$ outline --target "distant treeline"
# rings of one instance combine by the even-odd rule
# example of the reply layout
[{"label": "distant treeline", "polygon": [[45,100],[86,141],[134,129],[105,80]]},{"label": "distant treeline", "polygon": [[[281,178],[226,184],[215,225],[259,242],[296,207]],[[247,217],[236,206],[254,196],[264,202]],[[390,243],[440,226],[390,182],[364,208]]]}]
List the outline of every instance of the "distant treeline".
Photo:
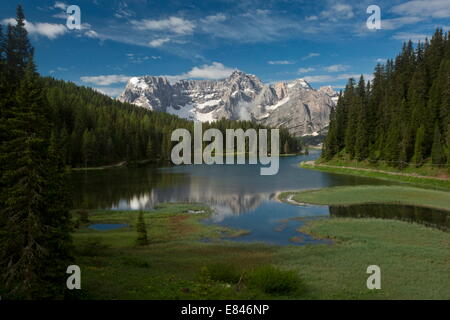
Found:
[{"label": "distant treeline", "polygon": [[327,161],[336,156],[345,156],[356,160],[384,161],[400,168],[411,162],[420,167],[427,161],[436,166],[450,164],[450,46],[449,33],[445,34],[438,28],[430,41],[419,42],[415,47],[411,41],[404,44],[401,52],[395,59],[387,61],[385,65],[378,64],[375,69],[373,81],[366,83],[362,75],[357,85],[351,78],[339,98],[336,108],[331,112],[329,132],[324,144],[323,156]]},{"label": "distant treeline", "polygon": [[[193,136],[193,122],[167,113],[151,111],[112,99],[92,89],[76,85],[72,83],[50,78],[42,78],[43,85],[49,105],[53,112],[53,122],[55,126],[56,134],[64,148],[65,161],[73,167],[95,166],[124,161],[132,162],[142,160],[151,160],[155,162],[169,161],[172,146],[177,143],[170,141],[172,131],[178,128],[187,128]],[[215,122],[203,124],[205,130],[211,127],[219,129],[224,135],[226,129],[234,129],[241,128],[245,130],[252,128],[257,129],[266,127],[247,121],[235,121],[223,119]],[[302,149],[302,145],[299,139],[292,136],[284,129],[280,129],[280,152],[285,153],[299,153]]]}]

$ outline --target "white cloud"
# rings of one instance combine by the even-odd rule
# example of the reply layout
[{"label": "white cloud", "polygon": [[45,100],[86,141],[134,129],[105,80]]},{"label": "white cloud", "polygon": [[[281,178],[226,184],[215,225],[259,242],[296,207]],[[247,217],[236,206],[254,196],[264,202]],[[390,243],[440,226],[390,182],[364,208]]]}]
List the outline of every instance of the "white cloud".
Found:
[{"label": "white cloud", "polygon": [[309,53],[308,55],[302,58],[302,60],[306,60],[311,58],[320,56],[320,53]]},{"label": "white cloud", "polygon": [[299,68],[298,71],[300,73],[306,73],[315,71],[315,68],[309,67],[307,68]]},{"label": "white cloud", "polygon": [[179,35],[183,35],[192,34],[195,28],[195,24],[188,20],[181,18],[172,16],[166,19],[156,20],[145,19],[141,20],[132,20],[131,22],[135,29],[140,30],[162,31],[169,32]]},{"label": "white cloud", "polygon": [[203,65],[199,67],[195,67],[190,71],[187,74],[189,78],[213,79],[221,79],[230,76],[234,69],[226,67],[221,63],[217,62],[214,62],[210,65]]},{"label": "white cloud", "polygon": [[130,76],[122,75],[101,75],[97,76],[84,76],[80,78],[82,82],[91,83],[101,86],[106,86],[117,83],[125,83],[129,80]]},{"label": "white cloud", "polygon": [[387,62],[387,59],[383,58],[379,58],[375,60],[375,62],[383,64]]},{"label": "white cloud", "polygon": [[322,12],[321,15],[322,18],[327,19],[331,21],[336,21],[340,20],[353,18],[354,16],[353,10],[351,6],[347,4],[336,4],[331,6],[330,7],[330,8]]},{"label": "white cloud", "polygon": [[296,62],[285,60],[279,60],[275,61],[268,61],[268,64],[275,65],[288,65],[293,64]]},{"label": "white cloud", "polygon": [[337,65],[332,65],[325,67],[324,68],[325,71],[330,72],[339,72],[344,71],[348,69],[348,66],[340,64],[335,64]]},{"label": "white cloud", "polygon": [[92,30],[89,30],[84,33],[85,35],[86,36],[90,38],[102,38],[96,31]]},{"label": "white cloud", "polygon": [[66,10],[68,6],[66,3],[60,1],[56,1],[54,5],[53,4],[53,8],[61,9],[62,10]]},{"label": "white cloud", "polygon": [[404,32],[400,32],[394,35],[393,34],[393,39],[398,40],[404,41],[408,41],[410,40],[414,42],[422,41],[422,43],[425,39],[426,38],[430,38],[430,36],[425,34],[415,33]]},{"label": "white cloud", "polygon": [[166,43],[167,43],[171,41],[169,38],[160,38],[152,40],[148,43],[150,47],[155,47],[153,48],[160,47]]},{"label": "white cloud", "polygon": [[228,78],[235,69],[229,68],[218,62],[214,62],[210,65],[205,64],[201,66],[192,68],[190,71],[179,75],[171,76],[165,76],[171,81],[177,81],[183,79],[205,79],[214,80]]},{"label": "white cloud", "polygon": [[382,19],[381,22],[381,27],[382,29],[391,30],[396,29],[409,24],[414,24],[419,22],[423,20],[423,18],[417,17],[406,16],[404,17],[395,18],[389,19]]},{"label": "white cloud", "polygon": [[419,16],[423,17],[442,18],[446,18],[450,17],[450,0],[414,0],[412,1],[408,1],[404,3],[392,7],[391,11],[400,15]]},{"label": "white cloud", "polygon": [[[67,30],[66,26],[61,24],[43,23],[37,22],[39,23],[33,23],[25,20],[25,28],[29,34],[33,35],[37,35],[44,36],[50,39],[54,39],[61,35],[63,35]],[[15,25],[17,21],[13,18],[3,19],[2,22],[4,24],[8,24]]]},{"label": "white cloud", "polygon": [[223,22],[228,19],[227,18],[223,13],[217,13],[219,14],[211,15],[206,17],[201,20],[202,23],[218,23]]}]

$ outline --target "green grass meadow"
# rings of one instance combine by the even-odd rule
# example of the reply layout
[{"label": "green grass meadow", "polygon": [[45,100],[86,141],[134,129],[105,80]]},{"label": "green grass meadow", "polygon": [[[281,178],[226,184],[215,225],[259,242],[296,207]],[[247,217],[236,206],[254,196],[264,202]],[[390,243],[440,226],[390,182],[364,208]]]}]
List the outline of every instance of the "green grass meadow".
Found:
[{"label": "green grass meadow", "polygon": [[[202,223],[212,213],[209,208],[199,204],[164,204],[151,211],[144,212],[149,244],[141,247],[136,244],[137,235],[136,228],[138,211],[88,211],[88,221],[81,222],[74,235],[78,263],[82,271],[82,282],[81,299],[450,299],[450,238],[448,233],[418,225],[397,221],[373,219],[322,219],[309,222],[302,230],[320,238],[333,239],[332,245],[279,246],[251,243],[242,243],[220,240],[223,236],[232,237],[242,235],[249,231],[232,229]],[[381,266],[382,290],[369,290],[366,286],[366,267],[373,264]],[[107,231],[98,231],[86,227],[93,223],[126,223],[128,227]],[[72,219],[76,220],[80,213],[74,210]]]}]

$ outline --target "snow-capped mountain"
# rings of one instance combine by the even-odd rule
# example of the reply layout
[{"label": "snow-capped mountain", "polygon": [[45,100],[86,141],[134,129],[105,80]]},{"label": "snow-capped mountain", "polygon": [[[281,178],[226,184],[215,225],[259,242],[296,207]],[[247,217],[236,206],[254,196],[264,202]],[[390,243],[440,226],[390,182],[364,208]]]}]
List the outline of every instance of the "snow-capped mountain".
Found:
[{"label": "snow-capped mountain", "polygon": [[223,118],[235,120],[249,120],[273,127],[284,127],[296,135],[314,134],[322,130],[328,125],[330,109],[335,104],[337,93],[330,87],[323,87],[318,90],[313,89],[305,80],[299,79],[289,82],[282,82],[271,85],[264,84],[255,76],[236,70],[228,78],[221,80],[181,80],[170,84],[167,78],[151,76],[134,77],[129,80],[123,93],[119,96],[118,100],[153,110],[162,111],[177,115],[184,118],[201,121],[213,121]]}]

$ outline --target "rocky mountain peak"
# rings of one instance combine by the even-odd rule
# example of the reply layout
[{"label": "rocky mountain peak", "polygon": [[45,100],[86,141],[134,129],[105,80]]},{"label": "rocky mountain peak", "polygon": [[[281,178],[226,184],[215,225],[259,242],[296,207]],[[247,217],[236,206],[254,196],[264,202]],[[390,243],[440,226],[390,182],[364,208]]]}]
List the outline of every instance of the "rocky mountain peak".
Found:
[{"label": "rocky mountain peak", "polygon": [[266,85],[256,76],[235,69],[228,78],[221,80],[181,80],[171,84],[166,77],[154,76],[133,77],[128,82],[124,91],[117,99],[123,102],[129,102],[141,107],[170,113],[185,118],[202,121],[213,121],[223,118],[235,120],[250,120],[274,127],[285,127],[292,133],[298,135],[313,134],[322,130],[328,125],[329,112],[334,103],[333,97],[336,93],[331,87],[318,90],[313,89],[305,79],[298,79],[288,82],[281,82],[270,85]]},{"label": "rocky mountain peak", "polygon": [[308,90],[314,90],[307,81],[301,78],[297,79],[296,79],[288,83],[287,85],[289,88],[298,87]]},{"label": "rocky mountain peak", "polygon": [[322,92],[330,97],[335,104],[337,104],[337,101],[339,97],[339,93],[334,90],[331,86],[323,86],[319,88],[319,91]]}]

